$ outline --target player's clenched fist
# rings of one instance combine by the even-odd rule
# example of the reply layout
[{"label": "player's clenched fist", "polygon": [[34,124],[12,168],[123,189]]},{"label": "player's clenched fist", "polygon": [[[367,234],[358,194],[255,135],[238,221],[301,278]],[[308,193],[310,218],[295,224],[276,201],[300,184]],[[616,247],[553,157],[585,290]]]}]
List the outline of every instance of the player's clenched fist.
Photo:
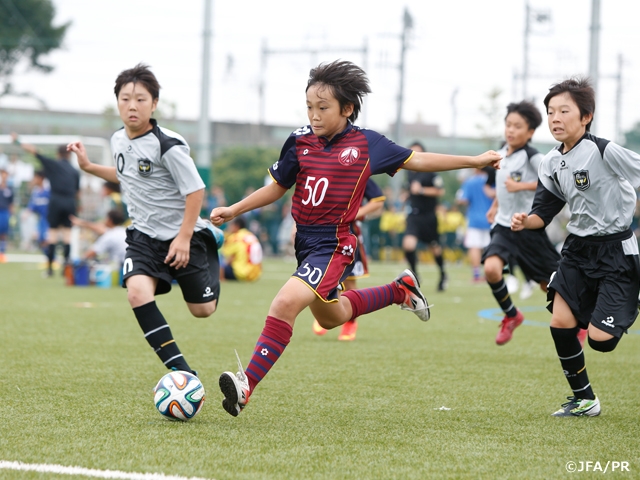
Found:
[{"label": "player's clenched fist", "polygon": [[498,169],[499,167],[499,163],[502,158],[500,154],[492,150],[491,150],[477,156],[480,162],[479,167],[488,166]]},{"label": "player's clenched fist", "polygon": [[227,207],[216,207],[211,211],[210,218],[211,223],[216,226],[219,226],[233,219],[234,217],[231,208]]},{"label": "player's clenched fist", "polygon": [[516,231],[520,231],[524,229],[526,220],[528,218],[528,214],[526,213],[516,213],[512,216],[511,223],[511,230]]}]

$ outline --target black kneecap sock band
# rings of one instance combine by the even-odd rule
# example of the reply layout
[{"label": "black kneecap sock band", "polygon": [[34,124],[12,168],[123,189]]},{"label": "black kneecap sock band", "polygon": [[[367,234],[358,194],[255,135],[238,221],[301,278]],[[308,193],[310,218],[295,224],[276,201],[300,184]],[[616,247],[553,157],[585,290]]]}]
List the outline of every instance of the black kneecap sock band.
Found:
[{"label": "black kneecap sock band", "polygon": [[608,340],[604,341],[597,341],[589,337],[588,342],[591,348],[597,351],[604,352],[604,353],[613,351],[616,347],[621,338],[614,337]]}]

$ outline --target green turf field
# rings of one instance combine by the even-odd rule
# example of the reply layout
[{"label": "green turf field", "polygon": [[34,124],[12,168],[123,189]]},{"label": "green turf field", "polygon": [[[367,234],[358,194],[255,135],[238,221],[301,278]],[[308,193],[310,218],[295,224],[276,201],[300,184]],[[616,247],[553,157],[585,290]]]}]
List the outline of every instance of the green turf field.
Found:
[{"label": "green turf field", "polygon": [[[640,478],[640,321],[612,354],[602,354],[585,347],[591,382],[603,405],[601,417],[560,419],[549,416],[570,393],[553,348],[543,294],[538,291],[526,302],[514,297],[528,321],[503,348],[494,344],[499,322],[500,315],[485,311],[497,307],[486,285],[471,285],[469,267],[451,265],[449,291],[437,294],[434,266],[421,266],[425,294],[434,307],[428,324],[394,306],[362,318],[355,343],[337,342],[337,329],[320,338],[311,332],[311,316],[307,310],[298,318],[292,341],[279,362],[259,386],[245,411],[235,419],[221,409],[217,378],[223,370],[235,370],[235,348],[246,365],[262,327],[271,300],[295,267],[290,260],[267,260],[263,278],[255,284],[224,283],[218,312],[208,319],[191,318],[178,289],[157,299],[186,358],[199,373],[207,392],[204,408],[194,420],[184,423],[166,421],[154,409],[151,390],[166,370],[146,343],[130,309],[123,288],[66,287],[61,277],[43,280],[36,264],[0,264],[0,353],[3,367],[0,381],[0,461],[8,461],[215,479],[402,479],[601,478],[601,473],[567,473],[567,462],[595,462],[604,470],[606,462],[628,462],[629,471],[614,474],[610,463],[606,478]],[[360,287],[390,282],[405,266],[399,263],[372,263],[372,276],[360,283]],[[0,479],[71,479],[69,475],[0,470]]]}]

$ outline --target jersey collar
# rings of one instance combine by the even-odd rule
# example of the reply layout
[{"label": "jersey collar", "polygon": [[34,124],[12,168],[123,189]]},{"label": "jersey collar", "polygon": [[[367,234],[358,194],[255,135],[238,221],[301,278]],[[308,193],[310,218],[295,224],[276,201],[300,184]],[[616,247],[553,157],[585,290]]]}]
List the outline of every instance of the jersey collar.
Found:
[{"label": "jersey collar", "polygon": [[329,141],[328,142],[325,136],[318,137],[319,141],[326,147],[337,142],[337,141],[345,136],[353,129],[353,125],[349,120],[346,127],[342,132],[341,132],[337,134]]},{"label": "jersey collar", "polygon": [[[579,139],[570,151],[574,150],[580,143],[582,140],[590,136],[590,132],[586,131],[584,135]],[[558,151],[563,155],[565,154],[564,149],[564,143],[561,143],[558,148]]]}]

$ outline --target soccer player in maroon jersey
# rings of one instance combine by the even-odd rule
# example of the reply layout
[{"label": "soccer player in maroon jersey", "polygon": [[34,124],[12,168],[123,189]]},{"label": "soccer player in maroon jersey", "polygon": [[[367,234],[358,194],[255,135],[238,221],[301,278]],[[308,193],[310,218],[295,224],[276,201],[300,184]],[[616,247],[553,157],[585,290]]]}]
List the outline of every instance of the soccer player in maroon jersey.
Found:
[{"label": "soccer player in maroon jersey", "polygon": [[323,328],[332,329],[352,319],[394,304],[413,312],[424,322],[430,318],[429,307],[413,272],[407,269],[389,284],[377,287],[348,291],[340,294],[339,286],[351,273],[358,239],[350,230],[362,201],[367,180],[371,175],[385,173],[392,176],[401,168],[418,171],[439,171],[497,165],[501,157],[492,150],[478,156],[455,156],[413,151],[395,144],[380,134],[353,125],[360,111],[363,96],[371,91],[366,73],[352,62],[336,61],[311,69],[306,91],[307,114],[310,124],[293,132],[283,146],[279,160],[268,170],[274,181],[233,205],[213,209],[210,216],[213,224],[218,226],[244,213],[272,203],[281,198],[289,188],[295,186],[292,202],[292,214],[297,226],[295,245],[298,267],[276,296],[270,307],[264,328],[258,340],[246,372],[238,359],[239,373],[223,372],[218,383],[224,396],[223,409],[236,417],[246,405],[256,386],[274,365],[290,341],[296,318],[307,306]]}]

